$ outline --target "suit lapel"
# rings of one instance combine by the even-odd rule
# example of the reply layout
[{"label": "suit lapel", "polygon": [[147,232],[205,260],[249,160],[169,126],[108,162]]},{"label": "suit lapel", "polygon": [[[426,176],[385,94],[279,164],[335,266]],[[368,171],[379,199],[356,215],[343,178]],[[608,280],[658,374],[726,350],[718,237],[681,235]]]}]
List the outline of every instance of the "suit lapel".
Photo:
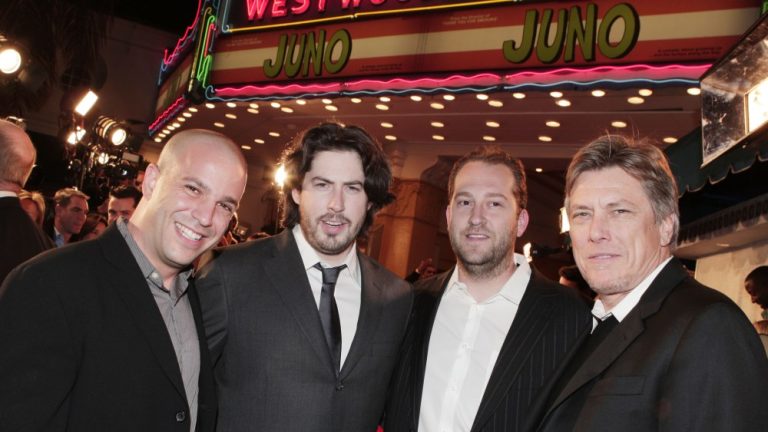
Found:
[{"label": "suit lapel", "polygon": [[168,331],[151,293],[148,285],[136,261],[117,227],[113,224],[98,239],[101,245],[104,256],[114,268],[112,272],[107,272],[106,279],[102,285],[113,288],[118,294],[126,305],[134,320],[134,324],[143,335],[160,366],[181,396],[186,400],[186,396],[178,363]]},{"label": "suit lapel", "polygon": [[532,275],[520,304],[516,315],[502,345],[501,350],[490,377],[473,424],[472,430],[479,430],[490,418],[507,393],[510,386],[516,381],[520,370],[525,364],[547,328],[550,319],[552,303],[547,301],[548,295],[537,288],[540,276],[534,269]]},{"label": "suit lapel", "polygon": [[274,254],[270,259],[263,262],[263,273],[267,275],[271,287],[283,301],[300,327],[309,344],[319,359],[327,364],[328,369],[335,373],[330,351],[326,342],[317,308],[297,244],[290,230],[285,230],[275,237],[275,249]]},{"label": "suit lapel", "polygon": [[645,329],[644,320],[648,317],[658,312],[664,299],[669,295],[670,291],[687,277],[687,273],[678,260],[673,258],[662,270],[641,298],[638,304],[583,363],[549,409],[547,415],[574,392],[582,386],[605,371]]}]

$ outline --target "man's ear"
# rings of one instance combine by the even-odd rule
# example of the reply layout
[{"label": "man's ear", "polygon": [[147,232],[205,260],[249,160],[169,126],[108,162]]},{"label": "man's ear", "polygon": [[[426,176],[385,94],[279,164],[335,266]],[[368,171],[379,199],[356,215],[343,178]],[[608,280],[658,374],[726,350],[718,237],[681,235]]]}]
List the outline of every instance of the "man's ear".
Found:
[{"label": "man's ear", "polygon": [[299,190],[294,188],[294,189],[291,190],[291,196],[293,200],[296,205],[299,205],[300,201],[300,192]]},{"label": "man's ear", "polygon": [[673,242],[674,226],[674,214],[671,214],[664,218],[663,218],[659,226],[660,242],[662,247],[667,247]]},{"label": "man's ear", "polygon": [[152,194],[157,185],[160,173],[158,166],[154,164],[151,164],[146,167],[144,180],[142,183],[142,192],[144,197],[147,197],[147,199],[151,199]]},{"label": "man's ear", "polygon": [[517,224],[517,238],[521,237],[524,233],[529,223],[529,215],[526,209],[522,209],[518,215]]}]

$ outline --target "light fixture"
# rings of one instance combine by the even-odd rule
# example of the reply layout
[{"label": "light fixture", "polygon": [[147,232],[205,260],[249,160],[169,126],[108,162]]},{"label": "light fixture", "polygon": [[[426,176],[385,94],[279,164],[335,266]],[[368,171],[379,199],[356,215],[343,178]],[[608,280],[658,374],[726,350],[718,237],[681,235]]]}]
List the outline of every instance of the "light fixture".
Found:
[{"label": "light fixture", "polygon": [[385,128],[392,128],[395,126],[391,123],[387,122],[381,122],[380,125]]},{"label": "light fixture", "polygon": [[307,104],[307,101],[303,99],[297,99],[296,102],[297,105],[299,105],[303,106]]},{"label": "light fixture", "polygon": [[237,119],[237,116],[235,114],[231,113],[227,113],[226,115],[225,113],[225,117],[231,119]]},{"label": "light fixture", "polygon": [[233,102],[227,102],[226,105],[227,107],[232,108],[236,108],[237,106],[237,104]]},{"label": "light fixture", "polygon": [[177,122],[182,123],[186,121],[186,118],[184,117],[178,117],[177,120]]},{"label": "light fixture", "polygon": [[391,98],[387,96],[382,96],[378,99],[382,102],[387,103],[391,101]]},{"label": "light fixture", "polygon": [[362,99],[358,98],[352,98],[349,100],[353,103],[358,104],[362,102]]},{"label": "light fixture", "polygon": [[526,95],[524,93],[520,92],[516,92],[512,94],[513,98],[518,99],[525,99]]},{"label": "light fixture", "polygon": [[273,137],[280,137],[280,133],[279,132],[271,131],[267,133],[269,134],[269,135]]},{"label": "light fixture", "polygon": [[492,142],[496,140],[497,139],[493,136],[489,135],[485,135],[481,138],[485,141]]},{"label": "light fixture", "polygon": [[181,127],[181,124],[179,122],[175,122],[171,125],[175,128],[177,128]]},{"label": "light fixture", "polygon": [[284,106],[280,108],[282,112],[289,113],[293,113],[294,111],[291,107],[285,106]]},{"label": "light fixture", "polygon": [[592,90],[591,94],[595,97],[602,97],[606,95],[606,93],[604,90],[598,89],[594,89],[596,90]]},{"label": "light fixture", "polygon": [[338,107],[337,107],[334,105],[325,105],[325,109],[329,111],[335,112],[338,111]]},{"label": "light fixture", "polygon": [[325,99],[321,99],[321,102],[324,104],[329,105],[327,104],[332,104],[332,100],[327,98],[323,98]]},{"label": "light fixture", "polygon": [[551,142],[552,140],[553,139],[549,136],[544,135],[540,135],[539,137],[538,135],[538,140],[542,142]]},{"label": "light fixture", "polygon": [[422,101],[422,97],[419,95],[412,95],[411,94],[410,99],[415,102],[419,102]]},{"label": "light fixture", "polygon": [[478,100],[485,101],[489,99],[489,96],[485,94],[481,93],[480,93],[476,95],[476,97]]},{"label": "light fixture", "polygon": [[677,138],[669,136],[663,138],[663,142],[670,144],[673,144],[677,142],[678,141]]},{"label": "light fixture", "polygon": [[389,110],[389,109],[388,105],[384,104],[377,104],[376,103],[375,108],[379,110],[385,111]]},{"label": "light fixture", "polygon": [[492,128],[496,128],[500,127],[500,123],[499,123],[495,121],[486,121],[485,125]]},{"label": "light fixture", "polygon": [[182,113],[182,116],[187,118],[191,118],[192,116],[193,115],[189,112],[186,112]]},{"label": "light fixture", "polygon": [[571,102],[569,100],[565,99],[558,99],[556,102],[557,105],[561,107],[567,107],[571,106]]},{"label": "light fixture", "polygon": [[197,113],[198,111],[199,110],[195,107],[190,107],[189,106],[188,111],[192,113]]},{"label": "light fixture", "polygon": [[279,109],[281,106],[282,105],[278,102],[274,101],[270,103],[270,105],[272,108]]},{"label": "light fixture", "polygon": [[241,145],[241,148],[245,150],[250,150],[253,148],[249,145]]},{"label": "light fixture", "polygon": [[6,45],[2,48],[0,48],[0,72],[9,75],[16,73],[21,68],[22,58],[20,51],[12,46]]},{"label": "light fixture", "polygon": [[253,140],[255,141],[254,142],[258,144],[263,144],[266,142],[263,139],[257,138]]},{"label": "light fixture", "polygon": [[163,141],[162,140],[160,137],[156,137],[155,139],[154,137],[154,142],[155,142],[159,143]]},{"label": "light fixture", "polygon": [[393,141],[397,140],[397,137],[393,135],[385,135],[385,139],[390,140],[388,141]]},{"label": "light fixture", "polygon": [[247,111],[248,112],[252,114],[259,114],[259,110],[257,109],[252,108],[248,108]]},{"label": "light fixture", "polygon": [[94,125],[94,131],[96,135],[116,146],[122,145],[126,140],[128,135],[126,129],[119,123],[115,120],[109,117],[101,116],[96,121]]},{"label": "light fixture", "polygon": [[642,97],[636,96],[632,96],[634,97],[629,97],[627,100],[627,102],[631,104],[635,104],[635,105],[644,103],[644,99]]},{"label": "light fixture", "polygon": [[216,106],[212,103],[205,103],[205,107],[209,109],[214,109],[215,107]]},{"label": "light fixture", "polygon": [[222,123],[220,122],[215,122],[212,124],[216,127],[220,128],[224,128],[226,126]]},{"label": "light fixture", "polygon": [[82,116],[86,115],[94,105],[98,99],[98,97],[93,91],[89,90],[78,103],[75,108],[75,112],[76,112]]},{"label": "light fixture", "polygon": [[535,172],[539,173],[543,172],[543,169],[539,167],[537,167],[536,169],[535,167]]},{"label": "light fixture", "polygon": [[436,102],[432,102],[431,104],[430,102],[430,107],[437,110],[441,110],[445,108],[445,107],[442,103]]},{"label": "light fixture", "polygon": [[71,131],[68,135],[66,140],[68,144],[74,145],[81,141],[84,137],[87,131],[79,126],[77,126],[75,130]]},{"label": "light fixture", "polygon": [[455,96],[451,94],[445,94],[444,96],[443,94],[443,99],[447,101],[451,101],[455,100]]},{"label": "light fixture", "polygon": [[109,161],[110,157],[108,153],[105,152],[101,152],[97,157],[97,162],[102,165],[106,165]]},{"label": "light fixture", "polygon": [[637,91],[639,95],[645,97],[651,96],[653,93],[654,92],[650,89],[641,89]]},{"label": "light fixture", "polygon": [[612,121],[610,125],[616,128],[623,128],[627,127],[627,123],[623,121],[618,121]]},{"label": "light fixture", "polygon": [[503,102],[499,100],[489,100],[488,103],[490,106],[498,108],[501,107],[503,107]]},{"label": "light fixture", "polygon": [[442,128],[444,127],[444,123],[438,121],[434,121],[429,124],[432,126],[438,128]]},{"label": "light fixture", "polygon": [[284,185],[287,178],[287,173],[284,166],[283,164],[279,165],[275,172],[274,176],[275,184],[281,189],[282,189]]},{"label": "light fixture", "polygon": [[549,93],[551,97],[555,98],[559,98],[558,99],[563,97],[563,93],[559,91],[553,91]]},{"label": "light fixture", "polygon": [[700,95],[701,93],[701,89],[697,87],[690,87],[692,88],[688,88],[686,91],[689,95],[696,96]]},{"label": "light fixture", "polygon": [[249,105],[249,109],[250,108],[258,110],[259,109],[259,105],[256,103],[250,103]]},{"label": "light fixture", "polygon": [[545,125],[548,127],[555,128],[560,127],[560,123],[558,121],[550,120],[548,121],[546,121]]},{"label": "light fixture", "polygon": [[446,138],[445,137],[441,135],[435,134],[436,135],[432,135],[432,138],[437,141],[442,141]]}]

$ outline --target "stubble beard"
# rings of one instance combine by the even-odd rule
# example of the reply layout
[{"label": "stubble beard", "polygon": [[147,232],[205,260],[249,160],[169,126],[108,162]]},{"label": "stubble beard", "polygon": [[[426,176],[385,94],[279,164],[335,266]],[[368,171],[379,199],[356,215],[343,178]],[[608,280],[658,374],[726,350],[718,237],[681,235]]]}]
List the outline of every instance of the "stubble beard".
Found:
[{"label": "stubble beard", "polygon": [[353,226],[350,220],[340,215],[336,215],[335,218],[347,225],[349,229],[336,235],[330,236],[322,232],[321,224],[323,219],[329,219],[333,216],[329,214],[324,215],[313,220],[307,215],[301,214],[300,219],[301,228],[308,243],[316,250],[325,255],[338,255],[346,251],[349,247],[356,239],[361,225]]},{"label": "stubble beard", "polygon": [[[479,279],[491,279],[505,272],[513,265],[514,259],[514,252],[511,247],[510,240],[511,232],[507,235],[496,239],[488,250],[481,252],[473,251],[468,248],[452,235],[450,237],[450,241],[454,251],[461,266],[472,278]],[[458,237],[463,238],[466,233],[460,233]]]}]

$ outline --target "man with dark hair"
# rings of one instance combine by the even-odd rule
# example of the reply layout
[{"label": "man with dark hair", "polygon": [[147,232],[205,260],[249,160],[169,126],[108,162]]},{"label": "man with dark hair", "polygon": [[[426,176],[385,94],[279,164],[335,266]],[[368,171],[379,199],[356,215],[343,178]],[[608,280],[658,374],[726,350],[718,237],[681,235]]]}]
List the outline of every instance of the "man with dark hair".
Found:
[{"label": "man with dark hair", "polygon": [[52,248],[53,244],[50,240],[24,210],[19,199],[19,195],[33,168],[36,157],[36,152],[33,144],[25,132],[15,124],[4,120],[0,120],[0,284],[12,269],[21,263],[48,249]]},{"label": "man with dark hair", "polygon": [[768,391],[768,361],[757,336],[743,312],[723,294],[699,284],[673,256],[679,222],[676,184],[663,152],[651,143],[634,141],[618,136],[605,136],[585,146],[574,156],[566,175],[565,206],[568,213],[574,258],[583,276],[597,295],[593,310],[593,330],[559,377],[550,395],[550,401],[539,431],[763,431],[768,423]]},{"label": "man with dark hair", "polygon": [[246,187],[247,165],[238,145],[216,132],[192,129],[179,132],[166,143],[156,164],[149,165],[143,185],[144,197],[130,220],[120,219],[95,240],[82,242],[37,257],[16,268],[0,288],[0,428],[4,431],[125,431],[201,432],[214,430],[216,413],[214,380],[204,337],[199,301],[190,278],[192,261],[219,241]]},{"label": "man with dark hair", "polygon": [[108,223],[111,224],[120,217],[129,219],[135,210],[142,197],[142,193],[137,187],[129,185],[121,185],[111,189],[108,200]]},{"label": "man with dark hair", "polygon": [[64,188],[57,191],[54,197],[55,202],[52,238],[57,247],[70,243],[72,236],[80,232],[88,214],[88,202],[89,196],[82,192],[74,188]]},{"label": "man with dark hair", "polygon": [[768,352],[768,266],[759,266],[751,271],[744,280],[745,289],[750,295],[752,302],[758,305],[763,309],[762,314],[763,319],[753,323],[760,337],[767,354]]},{"label": "man with dark hair", "polygon": [[283,162],[288,175],[284,231],[275,236],[222,249],[219,256],[203,269],[198,284],[219,393],[218,431],[344,432],[375,431],[382,414],[387,388],[406,327],[412,301],[411,286],[356,249],[356,239],[372,224],[374,213],[393,199],[389,191],[391,172],[381,148],[363,129],[327,122],[304,132],[285,152]]},{"label": "man with dark hair", "polygon": [[588,329],[589,317],[587,308],[574,292],[547,280],[530,266],[524,256],[515,253],[515,241],[526,229],[528,222],[526,181],[522,163],[497,147],[484,147],[461,158],[454,166],[449,178],[449,203],[446,213],[450,241],[457,258],[457,266],[450,271],[416,284],[417,297],[401,360],[388,401],[384,427],[386,432],[425,431],[527,431],[536,423],[545,399],[547,386],[557,369]]}]

